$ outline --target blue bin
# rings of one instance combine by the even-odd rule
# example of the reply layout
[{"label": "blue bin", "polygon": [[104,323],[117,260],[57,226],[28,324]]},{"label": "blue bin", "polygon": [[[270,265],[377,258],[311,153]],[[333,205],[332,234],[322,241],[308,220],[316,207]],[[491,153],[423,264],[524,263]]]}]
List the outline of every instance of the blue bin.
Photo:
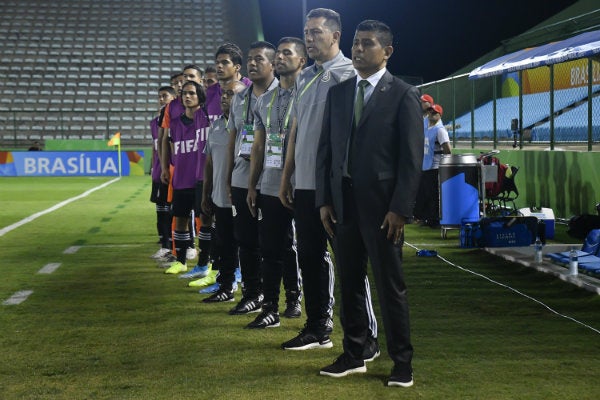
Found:
[{"label": "blue bin", "polygon": [[439,169],[440,195],[440,225],[449,225],[460,226],[463,221],[479,221],[479,166],[476,155],[470,154],[453,154],[451,155],[443,155],[440,161]]}]

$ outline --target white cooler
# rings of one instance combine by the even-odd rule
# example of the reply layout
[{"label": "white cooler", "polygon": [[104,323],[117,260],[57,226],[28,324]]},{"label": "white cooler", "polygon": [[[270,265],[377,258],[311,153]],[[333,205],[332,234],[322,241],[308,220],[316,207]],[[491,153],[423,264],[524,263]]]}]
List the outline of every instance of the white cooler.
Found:
[{"label": "white cooler", "polygon": [[549,208],[544,208],[530,207],[528,208],[522,208],[518,211],[524,216],[533,216],[538,218],[538,220],[544,220],[545,224],[545,234],[546,238],[553,239],[555,231],[555,218],[553,210]]}]

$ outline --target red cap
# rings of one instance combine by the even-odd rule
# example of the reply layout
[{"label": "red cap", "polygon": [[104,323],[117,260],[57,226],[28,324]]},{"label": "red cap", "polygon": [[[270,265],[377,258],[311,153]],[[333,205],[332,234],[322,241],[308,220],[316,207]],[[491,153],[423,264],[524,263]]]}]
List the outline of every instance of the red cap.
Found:
[{"label": "red cap", "polygon": [[422,102],[428,102],[433,105],[434,104],[434,100],[431,96],[427,94],[423,94],[420,98]]},{"label": "red cap", "polygon": [[440,113],[438,114],[443,115],[443,108],[439,104],[435,104],[430,108],[433,109],[436,113]]}]

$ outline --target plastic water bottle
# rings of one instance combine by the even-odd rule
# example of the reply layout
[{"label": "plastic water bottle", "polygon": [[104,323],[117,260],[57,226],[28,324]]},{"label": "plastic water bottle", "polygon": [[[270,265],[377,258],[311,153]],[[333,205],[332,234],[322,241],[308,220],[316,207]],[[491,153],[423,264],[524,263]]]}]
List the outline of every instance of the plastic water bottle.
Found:
[{"label": "plastic water bottle", "polygon": [[569,275],[574,276],[578,275],[578,260],[577,251],[574,247],[570,250],[569,257]]},{"label": "plastic water bottle", "polygon": [[537,263],[542,263],[543,253],[542,254],[543,245],[539,237],[536,237],[536,240],[534,246],[534,252],[535,250],[534,257],[534,262]]}]

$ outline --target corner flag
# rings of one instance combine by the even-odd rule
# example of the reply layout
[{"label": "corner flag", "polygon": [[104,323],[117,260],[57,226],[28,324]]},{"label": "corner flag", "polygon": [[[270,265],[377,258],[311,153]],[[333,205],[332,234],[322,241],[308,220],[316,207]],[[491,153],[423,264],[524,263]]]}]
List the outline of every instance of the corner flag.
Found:
[{"label": "corner flag", "polygon": [[120,146],[120,132],[118,132],[114,134],[108,142],[107,145],[110,146]]}]

